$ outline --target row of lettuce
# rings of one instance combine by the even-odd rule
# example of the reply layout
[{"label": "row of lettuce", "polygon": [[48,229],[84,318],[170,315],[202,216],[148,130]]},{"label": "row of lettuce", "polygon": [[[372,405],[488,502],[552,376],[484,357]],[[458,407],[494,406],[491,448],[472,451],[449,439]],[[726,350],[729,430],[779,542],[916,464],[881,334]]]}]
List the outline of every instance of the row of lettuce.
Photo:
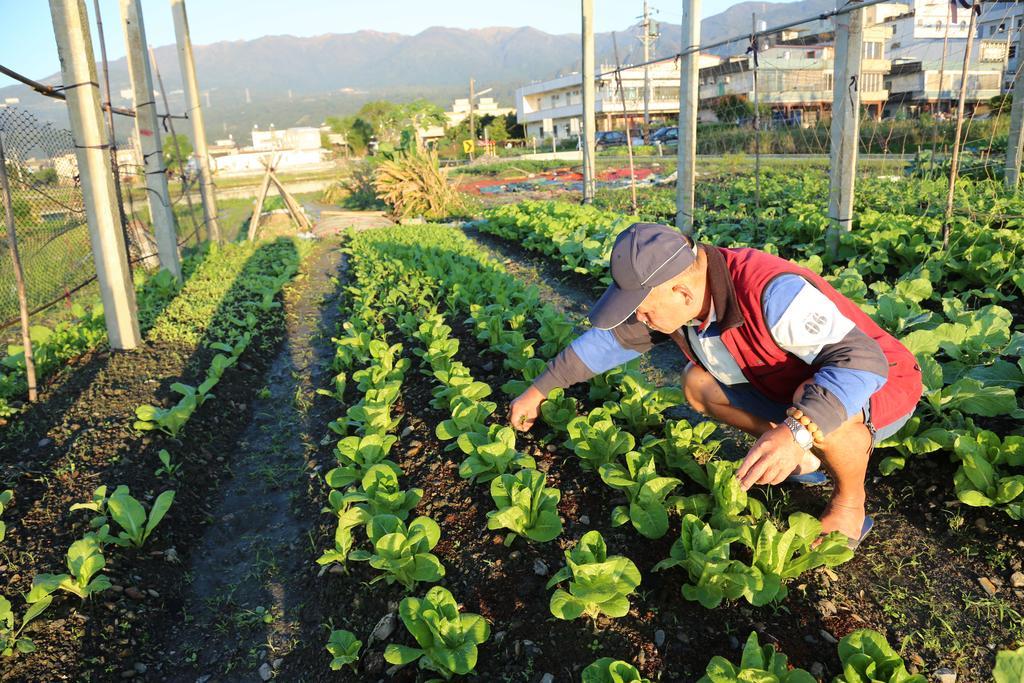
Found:
[{"label": "row of lettuce", "polygon": [[[170,388],[183,397],[169,408],[147,405],[136,407],[134,429],[141,431],[160,430],[175,445],[196,409],[214,397],[211,392],[228,368],[234,366],[255,340],[260,342],[274,324],[272,312],[281,306],[277,296],[297,271],[302,247],[285,241],[263,245],[243,244],[209,248],[201,260],[193,255],[185,269],[187,278],[181,287],[164,271],[150,278],[142,289],[151,295],[140,299],[140,312],[146,322],[148,342],[171,341],[198,348],[204,343],[215,351],[203,381],[195,387],[176,381]],[[24,630],[48,609],[56,596],[68,593],[84,601],[113,587],[104,570],[107,564],[105,554],[109,546],[140,550],[171,508],[176,490],[167,489],[154,498],[135,499],[124,483],[108,493],[107,485],[99,485],[88,502],[72,504],[70,511],[85,510],[94,512],[80,538],[72,543],[66,553],[66,573],[38,573],[31,577],[31,588],[21,596],[25,604],[21,618],[8,597],[0,595],[0,655],[7,657],[34,652],[37,646]],[[55,336],[76,335],[81,339],[90,325],[98,325],[94,345],[106,341],[101,312],[86,319],[58,326]],[[183,465],[165,448],[159,450],[155,475],[177,481],[183,476]],[[5,542],[6,530],[3,515],[17,499],[15,490],[0,492],[0,542]],[[39,348],[59,356],[71,350],[64,346],[59,354],[44,343]],[[160,293],[159,315],[155,314],[157,289]]]},{"label": "row of lettuce", "polygon": [[[1021,200],[999,196],[986,183],[964,184],[959,191],[969,197],[978,216],[1001,222],[1000,229],[959,218],[949,249],[940,249],[941,220],[922,207],[914,214],[914,201],[927,201],[929,181],[876,180],[863,194],[881,200],[885,188],[893,206],[907,211],[883,213],[865,206],[856,230],[842,235],[841,259],[826,266],[823,235],[828,223],[819,204],[809,198],[816,181],[808,179],[804,190],[794,180],[774,177],[762,189],[765,207],[758,222],[748,216],[731,223],[707,206],[699,212],[697,238],[719,246],[753,246],[788,257],[821,274],[914,352],[923,370],[925,389],[917,415],[896,435],[881,445],[888,449],[880,468],[886,475],[903,468],[911,458],[943,450],[959,465],[954,482],[957,497],[966,505],[998,508],[1014,519],[1024,519],[1024,437],[1006,433],[1024,414],[1015,395],[1024,384],[1024,337],[1004,303],[1018,301],[1024,291],[1024,274],[1021,269],[1024,241],[1017,225],[1021,219],[1007,218],[1001,212],[1014,210]],[[615,237],[634,220],[619,213],[563,203],[526,201],[489,210],[479,229],[519,243],[526,248],[558,259],[563,269],[592,278],[596,287],[608,284],[608,260]],[[705,197],[709,207],[721,207],[742,215],[752,210],[746,181],[739,179],[735,185],[716,186],[721,196]]]},{"label": "row of lettuce", "polygon": [[[561,496],[532,457],[516,449],[516,433],[496,416],[491,386],[474,378],[458,357],[460,344],[448,322],[465,321],[483,347],[500,356],[513,379],[501,387],[510,396],[517,394],[567,341],[573,326],[558,311],[539,301],[537,292],[516,282],[457,230],[429,226],[357,233],[348,247],[352,278],[344,305],[350,313],[337,338],[332,388],[323,390],[345,407],[344,415],[331,423],[338,465],[324,475],[330,491],[324,511],[336,517],[334,544],[318,560],[325,565],[367,560],[379,573],[371,582],[400,583],[408,593],[443,580],[445,568],[433,551],[444,529],[424,515],[406,522],[424,494],[421,488],[403,488],[404,471],[390,456],[403,415],[402,392],[414,371],[433,382],[431,406],[450,416],[436,425],[435,433],[449,451],[461,450],[460,477],[488,486],[495,508],[487,513],[487,528],[506,532],[505,542],[550,543],[565,533],[557,506]],[[588,400],[601,405],[582,415],[576,399],[552,391],[541,418],[585,468],[628,501],[612,511],[611,526],[631,525],[643,538],[662,538],[668,531],[670,514],[682,517],[680,535],[657,571],[682,567],[681,594],[711,609],[725,600],[744,599],[755,606],[784,601],[789,581],[815,567],[837,565],[853,556],[841,534],[827,535],[819,545],[820,522],[798,512],[780,530],[759,501],[742,492],[734,475],[736,464],[717,459],[712,426],[664,419],[664,409],[682,399],[670,389],[656,389],[631,368],[594,378]],[[418,647],[388,643],[384,659],[398,667],[414,662],[445,679],[472,672],[491,628],[479,615],[460,612],[449,590],[435,584],[422,596],[402,599],[398,614]],[[551,615],[566,621],[622,618],[629,612],[643,577],[629,557],[611,554],[600,532],[591,528],[565,552],[566,564],[549,579]],[[923,676],[911,676],[883,636],[865,629],[846,636],[839,647],[845,673],[837,681],[925,681]],[[788,669],[785,657],[760,645],[752,633],[739,667],[718,656],[708,666],[705,681],[752,680],[755,673],[775,676],[756,680],[813,681],[808,672]],[[327,643],[332,668],[356,667],[362,643],[350,630],[337,629]],[[628,663],[604,657],[583,671],[584,681],[640,681],[640,674]]]}]

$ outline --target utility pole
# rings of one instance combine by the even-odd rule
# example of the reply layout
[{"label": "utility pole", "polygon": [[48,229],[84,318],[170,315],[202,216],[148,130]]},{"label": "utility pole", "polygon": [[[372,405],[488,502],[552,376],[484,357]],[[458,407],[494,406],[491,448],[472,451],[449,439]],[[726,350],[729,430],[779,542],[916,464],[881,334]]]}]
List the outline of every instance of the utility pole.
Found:
[{"label": "utility pole", "polygon": [[582,30],[582,91],[583,127],[582,146],[583,168],[583,204],[589,204],[593,202],[596,190],[595,183],[595,142],[596,138],[595,127],[595,61],[594,38],[594,0],[581,0]]},{"label": "utility pole", "polygon": [[49,0],[65,93],[93,255],[104,311],[105,323],[111,348],[120,350],[136,348],[141,341],[133,283],[129,267],[123,229],[119,221],[116,192],[107,154],[110,143],[102,118],[98,83],[92,43],[84,0]]},{"label": "utility pole", "polygon": [[474,160],[475,138],[474,103],[475,96],[474,89],[475,82],[473,78],[470,78],[469,83],[469,118],[470,140],[472,144],[470,148],[469,155],[470,161]]},{"label": "utility pole", "polygon": [[222,242],[218,220],[215,194],[209,166],[209,160],[198,85],[186,11],[184,0],[171,0],[171,5],[182,77],[188,105],[187,114],[192,121],[195,152],[200,179],[200,189],[208,238],[218,243]]},{"label": "utility pole", "polygon": [[947,198],[943,228],[942,245],[943,249],[948,247],[953,209],[955,188],[959,167],[959,160],[966,95],[972,49],[974,44],[977,12],[975,11],[976,3],[972,2],[969,11],[968,35],[961,75],[961,79],[957,107],[957,114],[951,161]]},{"label": "utility pole", "polygon": [[761,130],[758,83],[759,41],[757,34],[757,26],[756,13],[752,13],[751,52],[752,67],[751,71],[752,75],[753,122],[755,142],[755,214],[759,219],[761,190],[760,181],[760,128]]},{"label": "utility pole", "polygon": [[1016,54],[1017,66],[1013,82],[1010,124],[1006,162],[1005,181],[1007,188],[1014,190],[1018,189],[1022,156],[1024,156],[1024,135],[1022,131],[1024,127],[1024,67],[1024,28],[1018,32],[1018,38]]},{"label": "utility pole", "polygon": [[858,153],[860,98],[859,82],[863,49],[863,9],[859,8],[835,17],[836,30],[834,61],[832,118],[830,133],[830,177],[829,210],[830,225],[826,234],[826,248],[829,258],[835,259],[838,254],[840,233],[851,231],[854,194],[856,163]]},{"label": "utility pole", "polygon": [[679,100],[680,108],[678,130],[676,208],[676,227],[686,235],[691,235],[694,229],[693,220],[695,177],[697,112],[699,95],[698,86],[700,31],[700,10],[701,0],[682,0],[680,78]]},{"label": "utility pole", "polygon": [[141,4],[141,0],[121,0],[120,5],[130,79],[132,84],[134,104],[136,113],[135,124],[144,169],[148,203],[155,233],[161,267],[169,271],[176,279],[181,280],[181,267],[173,209],[170,197],[159,126],[157,118],[151,67],[149,62]]},{"label": "utility pole", "polygon": [[643,103],[644,108],[643,123],[643,134],[645,143],[649,142],[650,130],[650,108],[651,90],[650,69],[649,65],[651,48],[656,36],[652,30],[652,24],[649,11],[648,0],[644,0],[643,6],[642,29],[641,39],[643,50],[644,74]]}]

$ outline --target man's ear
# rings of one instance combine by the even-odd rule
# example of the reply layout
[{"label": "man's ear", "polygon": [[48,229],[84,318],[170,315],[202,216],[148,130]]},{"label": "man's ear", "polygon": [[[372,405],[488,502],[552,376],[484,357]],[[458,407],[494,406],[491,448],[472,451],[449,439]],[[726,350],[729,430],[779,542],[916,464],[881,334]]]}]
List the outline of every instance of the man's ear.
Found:
[{"label": "man's ear", "polygon": [[694,294],[692,290],[686,282],[682,280],[673,285],[672,290],[684,297],[684,299],[688,305],[692,303],[694,299]]}]

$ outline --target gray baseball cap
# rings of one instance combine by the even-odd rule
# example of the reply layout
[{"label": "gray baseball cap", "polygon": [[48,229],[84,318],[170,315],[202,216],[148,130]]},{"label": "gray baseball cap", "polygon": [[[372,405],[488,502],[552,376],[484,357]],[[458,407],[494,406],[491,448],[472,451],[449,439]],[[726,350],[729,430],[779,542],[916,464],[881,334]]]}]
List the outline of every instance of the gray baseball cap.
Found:
[{"label": "gray baseball cap", "polygon": [[655,223],[635,223],[617,236],[610,258],[610,268],[613,282],[590,311],[589,318],[593,327],[604,330],[611,329],[626,321],[642,303],[653,288],[668,281],[681,273],[696,261],[696,246],[675,228]]}]

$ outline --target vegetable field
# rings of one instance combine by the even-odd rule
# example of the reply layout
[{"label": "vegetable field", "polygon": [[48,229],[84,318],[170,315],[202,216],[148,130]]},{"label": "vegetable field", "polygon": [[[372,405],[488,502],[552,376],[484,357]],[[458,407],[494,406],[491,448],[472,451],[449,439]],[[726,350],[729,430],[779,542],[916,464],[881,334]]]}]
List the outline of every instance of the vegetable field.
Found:
[{"label": "vegetable field", "polygon": [[[829,491],[790,486],[741,488],[734,474],[751,441],[690,411],[678,383],[682,356],[660,352],[548,397],[533,430],[518,433],[507,422],[509,404],[581,330],[584,311],[608,281],[608,258],[615,236],[631,224],[614,192],[602,193],[598,207],[530,200],[489,209],[469,225],[408,225],[362,230],[311,245],[288,239],[198,251],[187,259],[183,285],[154,275],[137,282],[146,346],[116,354],[104,349],[102,311],[86,311],[56,330],[38,330],[45,384],[41,403],[24,407],[21,349],[9,348],[0,382],[6,424],[0,428],[0,680],[319,681],[728,682],[926,683],[947,671],[963,682],[1019,683],[1024,677],[1024,412],[1019,396],[1024,380],[1023,200],[988,182],[961,181],[951,246],[941,249],[942,184],[925,179],[869,179],[858,191],[858,226],[843,238],[838,262],[825,260],[823,186],[816,178],[779,174],[765,177],[755,215],[752,180],[711,178],[698,187],[698,237],[713,244],[759,246],[820,272],[916,353],[927,387],[914,419],[875,452],[868,477],[868,507],[877,528],[855,553],[838,532],[822,537],[818,516]],[[650,189],[641,206],[642,218],[667,222],[674,211],[670,193]]]}]

